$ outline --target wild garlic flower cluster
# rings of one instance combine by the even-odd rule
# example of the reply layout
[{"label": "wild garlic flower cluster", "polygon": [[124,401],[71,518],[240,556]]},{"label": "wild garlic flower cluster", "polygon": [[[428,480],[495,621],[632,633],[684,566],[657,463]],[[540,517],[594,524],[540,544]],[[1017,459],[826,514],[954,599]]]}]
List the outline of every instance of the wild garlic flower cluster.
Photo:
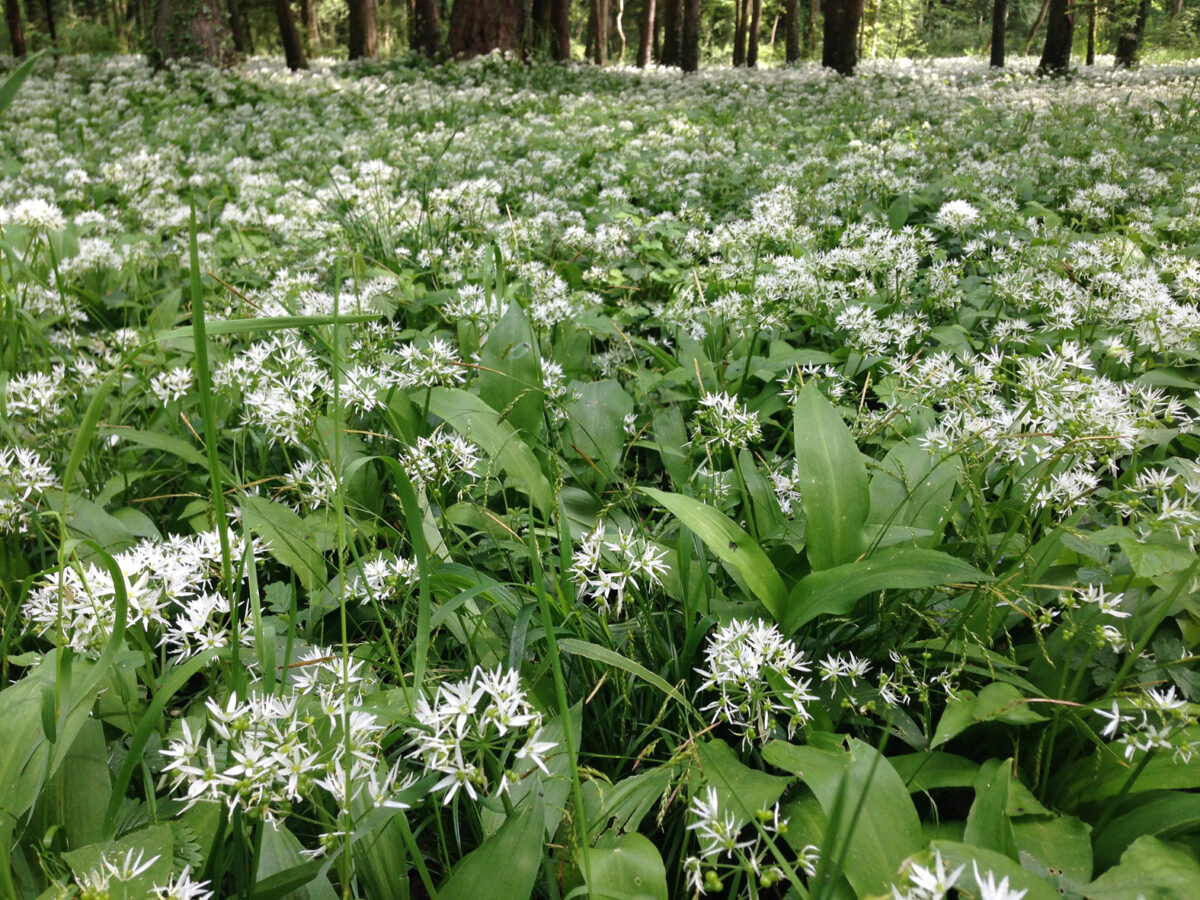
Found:
[{"label": "wild garlic flower cluster", "polygon": [[713,722],[728,724],[741,736],[743,746],[764,743],[777,732],[793,737],[797,729],[812,718],[807,705],[819,699],[811,689],[812,679],[805,677],[813,668],[803,653],[781,634],[777,626],[757,620],[735,620],[710,634],[705,652],[706,665],[696,670],[703,678],[697,694],[718,696],[701,709],[711,714]]},{"label": "wild garlic flower cluster", "polygon": [[[166,648],[177,661],[207,650],[228,646],[228,595],[217,592],[221,563],[220,539],[215,530],[188,537],[173,536],[166,539],[147,539],[113,557],[120,571],[127,600],[126,626],[142,629],[151,640]],[[44,638],[90,656],[98,655],[110,638],[115,624],[117,590],[110,570],[89,562],[52,571],[29,594],[21,611],[29,627]],[[246,568],[265,553],[265,544],[256,540],[249,544]],[[233,537],[234,548],[247,546]]]},{"label": "wild garlic flower cluster", "polygon": [[453,386],[465,382],[467,369],[455,348],[448,341],[434,336],[423,346],[413,343],[405,344],[397,349],[395,378],[398,385],[403,388],[426,387],[441,385]]},{"label": "wild garlic flower cluster", "polygon": [[140,879],[159,859],[157,855],[147,860],[144,851],[138,851],[135,858],[134,849],[129,849],[123,859],[110,859],[107,854],[102,854],[98,866],[81,875],[76,879],[80,894],[80,900],[109,900],[113,886],[125,886]]},{"label": "wild garlic flower cluster", "polygon": [[346,592],[348,597],[356,599],[362,604],[388,602],[395,599],[418,582],[419,572],[417,561],[397,556],[386,556],[382,554],[362,562],[358,573],[352,576],[348,582]]},{"label": "wild garlic flower cluster", "polygon": [[[788,880],[765,842],[764,836],[774,839],[788,832],[788,822],[781,819],[778,803],[771,809],[756,811],[753,820],[748,820],[742,812],[735,812],[730,803],[723,803],[715,787],[708,785],[690,800],[688,831],[693,832],[699,844],[698,853],[685,859],[683,865],[688,887],[694,896],[724,891],[726,878],[740,872],[758,887],[769,889]],[[813,845],[805,845],[791,863],[792,867],[810,877],[814,876],[819,860],[819,849]],[[776,841],[776,847],[784,846],[782,841]],[[749,896],[757,896],[752,889]]]},{"label": "wild garlic flower cluster", "polygon": [[[953,890],[963,887],[962,877],[967,866],[963,863],[949,871],[939,850],[935,852],[932,865],[927,867],[910,860],[906,865],[906,879],[902,885],[893,885],[890,892],[894,900],[947,900]],[[1028,890],[1010,888],[1008,875],[997,882],[994,871],[981,872],[977,862],[972,862],[974,887],[964,889],[982,900],[1022,900]]]},{"label": "wild garlic flower cluster", "polygon": [[380,743],[389,725],[360,708],[366,692],[374,683],[360,660],[346,660],[329,648],[315,648],[288,668],[289,681],[280,694],[252,694],[245,699],[230,694],[223,703],[212,697],[206,701],[203,715],[183,718],[162,753],[168,760],[162,771],[173,792],[181,790],[187,808],[202,801],[223,803],[231,812],[239,808],[247,817],[273,823],[283,820],[301,805],[322,796],[331,798],[343,812],[359,806],[404,808],[408,802],[399,796],[413,784],[412,777],[403,777],[398,766],[386,767]]},{"label": "wild garlic flower cluster", "polygon": [[60,482],[43,455],[34,450],[20,447],[6,446],[0,448],[0,535],[22,535],[31,532],[32,519],[38,514],[43,492],[58,488]]},{"label": "wild garlic flower cluster", "polygon": [[422,695],[413,714],[417,724],[406,731],[412,748],[407,756],[420,762],[426,770],[441,773],[443,777],[430,789],[434,793],[442,792],[444,804],[449,804],[460,789],[473,800],[483,796],[501,796],[519,778],[537,769],[548,775],[547,756],[557,745],[553,742],[541,740],[542,716],[529,702],[520,685],[519,672],[498,667],[492,672],[477,665],[465,679],[440,684],[432,700]]},{"label": "wild garlic flower cluster", "polygon": [[1132,761],[1138,754],[1156,751],[1170,751],[1176,763],[1187,764],[1200,749],[1200,745],[1191,737],[1200,718],[1200,706],[1177,696],[1175,686],[1164,690],[1149,688],[1145,693],[1123,700],[1114,700],[1108,709],[1097,708],[1092,711],[1107,722],[1100,735],[1117,743],[1126,761]]},{"label": "wild garlic flower cluster", "polygon": [[735,398],[724,392],[705,392],[700,399],[699,406],[692,419],[693,443],[703,445],[709,449],[725,447],[732,449],[743,448],[757,441],[761,435],[761,428],[757,413],[749,410]]},{"label": "wild garlic flower cluster", "polygon": [[618,528],[615,536],[609,536],[602,518],[576,548],[570,572],[581,597],[596,604],[604,611],[620,617],[629,592],[639,592],[660,586],[667,571],[666,552],[632,531]]},{"label": "wild garlic flower cluster", "polygon": [[419,437],[415,446],[411,446],[401,453],[399,460],[402,468],[415,487],[426,489],[451,482],[462,475],[472,479],[477,478],[481,460],[478,446],[459,436],[439,429],[429,437]]}]

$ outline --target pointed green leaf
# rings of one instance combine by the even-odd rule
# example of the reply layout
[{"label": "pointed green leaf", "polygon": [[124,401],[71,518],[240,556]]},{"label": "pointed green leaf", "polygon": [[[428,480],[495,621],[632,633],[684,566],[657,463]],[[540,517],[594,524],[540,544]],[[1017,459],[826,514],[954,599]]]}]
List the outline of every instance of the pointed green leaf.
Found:
[{"label": "pointed green leaf", "polygon": [[438,892],[440,900],[509,900],[531,896],[542,858],[544,827],[544,814],[539,801],[511,816],[498,831],[460,861]]},{"label": "pointed green leaf", "polygon": [[668,894],[665,868],[659,850],[644,836],[636,832],[605,837],[589,853],[588,896],[597,900],[667,900]]},{"label": "pointed green leaf", "polygon": [[774,565],[754,540],[720,511],[690,497],[649,488],[640,488],[641,492],[666,508],[688,528],[700,537],[716,556],[731,566],[741,575],[747,586],[777,621],[784,610],[785,587]]},{"label": "pointed green leaf", "polygon": [[869,484],[865,465],[853,437],[837,411],[828,401],[815,382],[811,382],[800,393],[794,408],[794,449],[803,506],[806,516],[806,550],[813,570],[827,569],[854,561],[864,550],[863,527],[866,523],[870,504]]},{"label": "pointed green leaf", "polygon": [[540,434],[543,424],[544,393],[542,387],[542,368],[538,344],[524,311],[518,303],[512,302],[490,331],[480,357],[479,389],[481,398],[516,428],[530,435]]},{"label": "pointed green leaf", "polygon": [[438,387],[431,390],[429,408],[432,413],[447,423],[463,437],[477,444],[511,477],[514,487],[526,493],[540,510],[548,514],[554,507],[554,496],[551,486],[530,446],[521,439],[513,425],[500,418],[500,414],[481,398],[462,389]]},{"label": "pointed green leaf", "polygon": [[857,600],[871,592],[888,589],[922,589],[949,583],[974,583],[992,581],[991,577],[962,561],[943,552],[909,546],[894,546],[885,548],[865,559],[809,574],[802,579],[791,592],[781,625],[786,633],[792,632],[819,615],[844,615],[851,612]]}]

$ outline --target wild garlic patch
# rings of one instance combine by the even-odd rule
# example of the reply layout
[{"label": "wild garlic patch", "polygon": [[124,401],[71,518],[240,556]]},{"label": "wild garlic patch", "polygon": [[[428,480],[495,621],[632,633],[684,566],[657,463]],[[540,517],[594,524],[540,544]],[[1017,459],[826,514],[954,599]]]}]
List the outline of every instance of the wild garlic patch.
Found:
[{"label": "wild garlic patch", "polygon": [[1110,896],[1121,883],[1171,896],[1166,872],[1200,881],[1189,815],[1200,734],[1196,649],[1200,584],[1200,152],[1195,65],[1094,68],[1042,81],[1020,64],[997,74],[975,59],[867,62],[848,80],[811,66],[757,71],[539,67],[494,56],[427,70],[382,63],[321,64],[300,75],[258,58],[228,72],[115,58],[42,62],[5,114],[0,136],[0,557],[6,614],[0,633],[0,809],[4,896],[278,896],[304,887],[348,896],[463,895],[492,886],[498,895],[805,896],[824,884],[861,898]]}]

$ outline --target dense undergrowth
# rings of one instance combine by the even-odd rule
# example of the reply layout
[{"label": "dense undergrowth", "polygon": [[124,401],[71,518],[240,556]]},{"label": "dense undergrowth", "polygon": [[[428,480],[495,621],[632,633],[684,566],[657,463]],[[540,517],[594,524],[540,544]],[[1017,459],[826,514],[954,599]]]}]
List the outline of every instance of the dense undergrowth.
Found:
[{"label": "dense undergrowth", "polygon": [[1048,80],[959,60],[869,66],[847,81],[815,69],[678,73],[518,67],[493,59],[428,71],[355,64],[292,76],[275,64],[151,73],[134,59],[75,59],[36,70],[0,129],[0,541],[3,605],[0,771],[0,895],[110,897],[686,896],[984,898],[1187,896],[1200,877],[1197,696],[1200,350],[1200,117],[1196,68],[1148,68]]}]

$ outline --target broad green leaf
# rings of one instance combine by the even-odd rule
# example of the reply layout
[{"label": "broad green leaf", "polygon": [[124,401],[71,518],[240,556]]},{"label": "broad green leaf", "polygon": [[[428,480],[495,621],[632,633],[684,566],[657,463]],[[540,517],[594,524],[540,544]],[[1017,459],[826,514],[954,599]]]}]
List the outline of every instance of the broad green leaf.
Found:
[{"label": "broad green leaf", "polygon": [[522,307],[517,302],[511,302],[501,317],[492,328],[480,356],[479,392],[482,399],[516,428],[530,435],[540,434],[543,427],[544,392],[542,386],[542,369],[538,343]]},{"label": "broad green leaf", "polygon": [[634,410],[633,400],[617,381],[606,380],[575,385],[577,397],[568,407],[572,441],[576,449],[600,468],[607,479],[618,471],[625,447],[626,438],[623,422],[624,417]]},{"label": "broad green leaf", "polygon": [[994,682],[981,689],[977,696],[970,691],[961,691],[958,697],[948,702],[936,730],[930,746],[935,748],[949,741],[974,724],[989,721],[998,721],[1012,725],[1034,724],[1045,721],[1045,717],[1031,708],[1027,698],[1014,686],[1005,682]]},{"label": "broad green leaf", "polygon": [[1165,537],[1153,537],[1143,541],[1134,537],[1118,540],[1119,545],[1128,558],[1131,566],[1136,574],[1142,577],[1153,578],[1186,570],[1196,559],[1195,551],[1182,540],[1175,540]]},{"label": "broad green leaf", "polygon": [[785,633],[790,633],[820,615],[845,615],[852,611],[857,600],[873,591],[899,589],[922,589],[949,583],[976,583],[990,581],[991,577],[960,560],[940,551],[904,546],[894,546],[885,548],[865,559],[810,573],[799,581],[789,596],[781,625]]},{"label": "broad green leaf", "polygon": [[47,783],[38,802],[41,833],[54,824],[62,824],[70,849],[75,849],[105,840],[104,812],[111,796],[111,776],[108,763],[108,751],[101,722],[93,717],[85,721],[54,776]]},{"label": "broad green leaf", "polygon": [[1106,824],[1105,829],[1094,836],[1095,860],[1098,867],[1106,868],[1116,864],[1124,851],[1134,839],[1143,835],[1167,838],[1179,833],[1194,833],[1200,831],[1200,794],[1176,790],[1153,793],[1137,797]]},{"label": "broad green leaf", "polygon": [[638,829],[642,820],[663,797],[676,775],[676,766],[663,765],[625,778],[611,785],[599,780],[587,781],[584,786],[585,808],[589,825],[589,835],[594,839],[607,830],[622,833]]},{"label": "broad green leaf", "polygon": [[553,491],[533,451],[519,436],[512,424],[500,419],[499,413],[478,396],[456,388],[437,387],[431,390],[429,407],[432,413],[447,423],[462,436],[480,446],[511,477],[514,487],[527,494],[542,512],[548,514],[554,507]]},{"label": "broad green leaf", "polygon": [[1193,855],[1185,850],[1169,845],[1154,837],[1143,836],[1136,839],[1122,855],[1120,864],[1109,870],[1086,887],[1084,893],[1089,900],[1188,900],[1197,896],[1197,890],[1200,885],[1200,866]]},{"label": "broad green leaf", "polygon": [[543,855],[544,817],[539,801],[511,815],[499,830],[461,860],[438,892],[440,900],[510,900],[532,896],[533,888]]},{"label": "broad green leaf", "polygon": [[905,194],[901,194],[888,206],[887,215],[889,225],[893,231],[900,231],[907,222],[911,209],[909,195]]},{"label": "broad green leaf", "polygon": [[785,587],[774,565],[754,540],[720,511],[690,497],[649,488],[639,488],[640,491],[666,508],[688,528],[700,537],[716,556],[731,566],[741,575],[747,586],[777,621],[784,610]]},{"label": "broad green leaf", "polygon": [[2,121],[7,110],[14,101],[21,86],[30,75],[37,61],[47,51],[43,51],[29,57],[18,66],[8,77],[0,87],[0,121]]},{"label": "broad green leaf", "polygon": [[940,853],[948,872],[963,865],[964,869],[959,883],[971,885],[975,882],[973,867],[977,865],[981,875],[986,878],[990,871],[996,883],[1007,877],[1010,891],[1026,891],[1022,900],[1062,900],[1057,892],[1045,881],[1036,875],[1024,869],[1015,861],[997,852],[955,841],[935,840],[930,845],[929,850],[919,856],[916,861],[928,867],[932,865],[934,853]]},{"label": "broad green leaf", "polygon": [[938,544],[952,510],[951,499],[961,473],[961,464],[957,457],[947,459],[914,443],[900,442],[891,449],[870,478],[870,522],[883,526],[906,527],[929,535],[917,539],[917,546],[933,548]]},{"label": "broad green leaf", "polygon": [[597,900],[668,900],[668,893],[665,867],[658,849],[643,835],[634,833],[603,837],[596,847],[588,852],[588,896]]},{"label": "broad green leaf", "polygon": [[[73,675],[56,720],[53,707],[55,695],[56,667],[54,650],[23,678],[0,692],[0,719],[4,724],[4,740],[0,740],[0,820],[11,823],[21,819],[35,804],[47,780],[53,776],[72,748],[77,736],[88,721],[101,681],[90,676],[95,664],[76,658],[71,663]],[[50,713],[56,739],[51,742],[44,729],[44,701],[47,697],[51,702]]]},{"label": "broad green leaf", "polygon": [[1015,860],[1018,854],[1011,822],[1007,813],[1012,759],[1003,761],[991,760],[981,766],[974,784],[975,798],[967,817],[963,843],[995,851]]},{"label": "broad green leaf", "polygon": [[143,865],[149,864],[143,873],[128,881],[112,880],[108,895],[113,900],[141,900],[152,895],[152,887],[167,883],[173,868],[174,838],[170,827],[166,825],[153,825],[138,830],[114,841],[93,844],[63,854],[63,858],[77,879],[101,868],[102,858],[120,866],[131,852],[134,864],[140,858]]},{"label": "broad green leaf", "polygon": [[898,756],[889,757],[889,761],[905,783],[910,793],[914,793],[948,787],[959,788],[973,786],[979,770],[980,765],[964,757],[939,751],[926,751]]},{"label": "broad green leaf", "polygon": [[793,779],[776,776],[745,766],[730,747],[721,739],[711,739],[698,744],[700,768],[693,771],[693,793],[699,792],[702,784],[715,788],[721,809],[732,811],[740,822],[749,822],[758,811],[771,810]]},{"label": "broad green leaf", "polygon": [[291,568],[305,589],[311,591],[325,584],[327,577],[326,561],[317,549],[312,529],[300,516],[288,507],[263,497],[248,495],[243,498],[241,505],[243,521],[252,532],[266,541],[270,554],[281,563]]},{"label": "broad green leaf", "polygon": [[[159,432],[131,428],[108,426],[100,426],[97,430],[101,437],[115,437],[124,442],[162,451],[174,455],[184,462],[202,469],[207,467],[207,460],[203,452],[183,439]],[[233,480],[226,469],[222,468],[226,480]]]},{"label": "broad green leaf", "polygon": [[1012,821],[1012,828],[1020,862],[1024,868],[1037,873],[1065,894],[1079,894],[1093,875],[1093,854],[1090,828],[1075,816],[1024,816]]},{"label": "broad green leaf", "polygon": [[807,520],[806,533],[806,550],[813,570],[822,570],[852,562],[865,550],[863,532],[870,506],[869,484],[865,464],[852,435],[835,408],[830,404],[814,380],[804,388],[797,399],[794,412],[794,449],[803,506]]},{"label": "broad green leaf", "polygon": [[[1100,803],[1122,793],[1134,794],[1159,790],[1183,790],[1200,788],[1200,757],[1188,760],[1176,759],[1173,753],[1161,752],[1156,754],[1147,762],[1133,782],[1129,782],[1134,766],[1115,753],[1103,753],[1098,761],[1090,756],[1064,767],[1056,776],[1052,783],[1052,794],[1046,801],[1066,810],[1073,810],[1081,804]],[[1177,732],[1175,739],[1180,742],[1200,743],[1200,726],[1192,725]]]},{"label": "broad green leaf", "polygon": [[329,859],[309,860],[302,855],[303,846],[299,840],[285,825],[263,823],[261,843],[257,857],[257,883],[254,896],[268,898],[286,897],[290,900],[336,900],[337,894],[328,879],[322,876],[331,863]]},{"label": "broad green leaf", "polygon": [[830,853],[836,854],[846,878],[860,897],[887,892],[904,860],[921,849],[924,844],[919,817],[903,781],[887,760],[868,744],[849,737],[847,751],[834,751],[773,741],[763,749],[763,758],[769,763],[799,776],[816,796],[830,823],[836,823],[836,834],[821,848],[829,863],[833,863]]}]

